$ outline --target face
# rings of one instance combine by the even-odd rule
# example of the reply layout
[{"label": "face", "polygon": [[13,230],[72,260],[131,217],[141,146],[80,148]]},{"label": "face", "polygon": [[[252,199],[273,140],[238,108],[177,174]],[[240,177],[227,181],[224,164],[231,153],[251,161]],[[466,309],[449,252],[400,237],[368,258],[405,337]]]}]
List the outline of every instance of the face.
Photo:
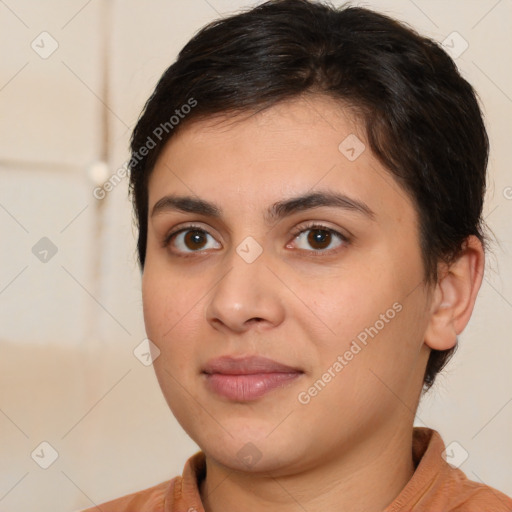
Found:
[{"label": "face", "polygon": [[[148,338],[161,350],[153,365],[161,388],[177,421],[206,454],[222,465],[246,471],[296,471],[348,455],[358,447],[368,446],[384,432],[412,423],[428,353],[423,341],[428,322],[428,300],[423,278],[417,216],[412,201],[371,153],[360,123],[332,99],[317,96],[289,101],[249,117],[201,120],[184,125],[163,150],[150,177],[147,252],[142,281],[144,316]],[[291,368],[243,365],[238,358],[261,356]],[[209,364],[223,355],[237,359],[220,370]]]}]

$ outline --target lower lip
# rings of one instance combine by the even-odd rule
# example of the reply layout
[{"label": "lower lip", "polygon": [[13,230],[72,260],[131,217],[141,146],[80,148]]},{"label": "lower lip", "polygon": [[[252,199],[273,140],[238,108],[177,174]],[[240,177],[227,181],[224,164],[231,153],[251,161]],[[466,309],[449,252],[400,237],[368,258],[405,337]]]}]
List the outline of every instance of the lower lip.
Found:
[{"label": "lower lip", "polygon": [[225,397],[231,400],[240,401],[249,401],[258,399],[275,388],[281,387],[300,377],[302,373],[293,372],[291,373],[264,373],[243,375],[219,374],[206,374],[206,382],[209,388],[216,393]]}]

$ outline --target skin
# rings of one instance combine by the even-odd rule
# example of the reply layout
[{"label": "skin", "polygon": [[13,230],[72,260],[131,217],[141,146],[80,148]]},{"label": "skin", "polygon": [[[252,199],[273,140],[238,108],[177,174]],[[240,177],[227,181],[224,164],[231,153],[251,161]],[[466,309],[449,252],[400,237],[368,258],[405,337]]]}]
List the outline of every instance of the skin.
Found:
[{"label": "skin", "polygon": [[[310,95],[288,101],[256,114],[237,118],[224,116],[186,123],[167,143],[148,181],[149,207],[147,253],[142,282],[144,317],[148,337],[162,351],[153,364],[166,401],[182,427],[206,454],[207,476],[199,487],[206,512],[319,510],[381,511],[394,500],[414,473],[411,451],[413,422],[430,348],[451,348],[470,317],[483,274],[484,254],[478,239],[470,237],[462,257],[449,268],[441,268],[440,281],[431,288],[425,286],[418,234],[418,219],[414,204],[370,151],[362,126],[346,108],[326,97]],[[251,402],[232,402],[207,390],[200,370],[209,359],[223,355],[258,354],[304,370],[300,378]],[[335,191],[364,202],[374,213],[373,219],[354,211],[325,206],[294,213],[268,225],[263,214],[272,203],[319,189]],[[298,394],[307,390],[344,354],[358,334],[374,324],[397,302],[403,307],[308,404],[299,403]],[[223,211],[222,219],[167,209],[151,216],[153,205],[167,194],[190,195],[216,203]],[[296,239],[293,230],[313,221],[350,237],[346,243],[334,235],[323,247],[306,231]],[[191,222],[207,232],[197,246],[178,234],[165,248],[162,242],[169,233],[184,227]],[[349,134],[355,134],[367,147],[355,161],[349,161],[337,147]],[[250,235],[264,251],[253,263],[247,263],[235,250]],[[250,442],[261,458],[249,468],[236,453]]]}]

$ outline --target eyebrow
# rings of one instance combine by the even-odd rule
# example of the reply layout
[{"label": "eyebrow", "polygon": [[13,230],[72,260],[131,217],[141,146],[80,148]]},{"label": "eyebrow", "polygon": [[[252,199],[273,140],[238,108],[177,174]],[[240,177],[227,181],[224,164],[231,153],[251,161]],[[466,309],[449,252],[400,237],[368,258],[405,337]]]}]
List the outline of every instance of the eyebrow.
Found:
[{"label": "eyebrow", "polygon": [[[294,213],[321,207],[334,207],[358,213],[363,215],[371,220],[375,220],[375,213],[364,202],[333,191],[317,191],[279,201],[271,205],[267,210],[264,217],[266,222],[270,224]],[[175,211],[198,214],[218,219],[222,219],[222,208],[216,204],[196,197],[188,196],[166,195],[156,202],[151,211],[151,217],[164,212]]]}]

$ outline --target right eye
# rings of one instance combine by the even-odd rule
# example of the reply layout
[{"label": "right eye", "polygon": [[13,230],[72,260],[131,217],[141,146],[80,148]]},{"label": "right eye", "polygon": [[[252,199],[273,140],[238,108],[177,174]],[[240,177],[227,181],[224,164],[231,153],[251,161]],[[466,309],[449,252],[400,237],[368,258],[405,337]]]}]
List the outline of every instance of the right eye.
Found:
[{"label": "right eye", "polygon": [[220,248],[220,244],[216,247],[204,247],[208,237],[214,238],[208,232],[197,226],[189,225],[167,235],[163,244],[164,247],[171,247],[172,252],[190,254],[196,252],[202,252],[201,249]]}]

